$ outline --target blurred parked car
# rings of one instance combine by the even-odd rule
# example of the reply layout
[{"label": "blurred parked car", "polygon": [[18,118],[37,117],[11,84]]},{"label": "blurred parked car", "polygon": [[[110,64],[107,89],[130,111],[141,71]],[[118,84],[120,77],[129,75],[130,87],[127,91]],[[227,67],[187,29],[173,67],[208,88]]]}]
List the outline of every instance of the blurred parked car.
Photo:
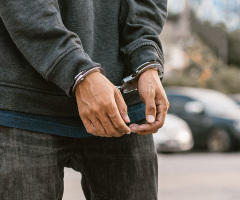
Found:
[{"label": "blurred parked car", "polygon": [[186,151],[190,150],[193,146],[193,140],[191,131],[189,127],[185,121],[176,116],[169,114],[167,114],[164,125],[161,129],[159,129],[157,133],[153,134],[154,141],[156,148],[157,152],[177,152]]},{"label": "blurred parked car", "polygon": [[194,148],[199,149],[207,148],[209,151],[218,152],[222,152],[229,151],[240,147],[240,108],[232,99],[225,95],[217,91],[206,89],[195,88],[181,87],[165,87],[166,91],[170,104],[169,113],[172,113],[178,116],[187,122],[192,131],[194,142]]}]

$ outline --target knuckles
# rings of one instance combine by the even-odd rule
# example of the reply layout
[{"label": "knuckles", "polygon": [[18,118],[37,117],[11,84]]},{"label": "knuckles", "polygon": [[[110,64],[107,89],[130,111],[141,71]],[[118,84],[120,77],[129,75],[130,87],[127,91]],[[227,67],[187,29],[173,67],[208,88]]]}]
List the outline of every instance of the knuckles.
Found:
[{"label": "knuckles", "polygon": [[164,104],[162,106],[162,110],[166,112],[168,111],[170,105],[168,100],[166,100]]},{"label": "knuckles", "polygon": [[91,134],[94,134],[94,131],[88,127],[85,127],[87,132]]},{"label": "knuckles", "polygon": [[94,113],[99,113],[103,111],[103,110],[108,111],[108,110],[112,110],[112,109],[114,105],[113,101],[111,100],[106,100],[106,99],[103,101],[101,100],[98,102],[89,106],[83,110],[79,109],[80,112],[86,116],[92,115]]},{"label": "knuckles", "polygon": [[121,108],[121,112],[125,114],[126,112],[127,114],[127,108],[126,104]]},{"label": "knuckles", "polygon": [[116,124],[115,127],[117,130],[120,130],[124,128],[121,124]]},{"label": "knuckles", "polygon": [[102,102],[101,101],[100,106],[105,109],[109,109],[113,106],[113,102],[112,101],[108,101],[106,100]]},{"label": "knuckles", "polygon": [[128,130],[125,124],[123,123],[117,123],[115,126],[116,129],[120,132],[127,132]]},{"label": "knuckles", "polygon": [[167,107],[167,111],[170,106],[170,104],[168,100],[166,102]]},{"label": "knuckles", "polygon": [[169,105],[165,105],[164,107],[163,105],[163,109],[166,113],[168,111],[169,107]]},{"label": "knuckles", "polygon": [[164,121],[162,121],[158,123],[158,129],[162,128],[164,124]]},{"label": "knuckles", "polygon": [[119,89],[118,89],[114,87],[114,91],[116,95],[122,96],[122,95]]},{"label": "knuckles", "polygon": [[156,111],[156,106],[152,104],[153,105],[148,106],[147,110],[149,111],[147,112],[155,113]]},{"label": "knuckles", "polygon": [[96,115],[96,113],[99,113],[101,109],[101,108],[97,106],[93,106],[95,107],[92,107],[90,111],[87,113],[91,115],[92,114]]}]

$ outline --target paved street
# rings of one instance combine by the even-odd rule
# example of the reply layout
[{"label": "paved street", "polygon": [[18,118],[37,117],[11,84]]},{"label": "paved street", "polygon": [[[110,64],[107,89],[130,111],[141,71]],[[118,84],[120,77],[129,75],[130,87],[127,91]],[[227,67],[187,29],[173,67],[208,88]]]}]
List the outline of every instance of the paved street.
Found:
[{"label": "paved street", "polygon": [[[185,154],[181,154],[159,155],[159,200],[235,200],[240,200],[240,153],[221,154],[201,153],[187,153]],[[80,175],[69,169],[65,169],[65,192],[63,200],[85,200],[81,189],[80,188]]]}]

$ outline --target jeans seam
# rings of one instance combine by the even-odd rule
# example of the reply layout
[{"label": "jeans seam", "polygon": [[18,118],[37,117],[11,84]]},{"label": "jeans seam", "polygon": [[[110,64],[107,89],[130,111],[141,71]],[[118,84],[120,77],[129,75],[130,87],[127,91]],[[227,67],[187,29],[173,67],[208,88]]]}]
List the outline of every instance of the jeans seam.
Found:
[{"label": "jeans seam", "polygon": [[[86,174],[85,171],[84,167],[82,166],[84,165],[80,165],[83,167],[81,167],[82,171],[82,173],[85,177],[87,183],[91,193],[91,197],[93,197],[93,200],[97,200],[96,199],[94,195],[93,191],[91,187],[91,184],[90,184]],[[77,153],[76,156],[80,159],[81,159]]]}]

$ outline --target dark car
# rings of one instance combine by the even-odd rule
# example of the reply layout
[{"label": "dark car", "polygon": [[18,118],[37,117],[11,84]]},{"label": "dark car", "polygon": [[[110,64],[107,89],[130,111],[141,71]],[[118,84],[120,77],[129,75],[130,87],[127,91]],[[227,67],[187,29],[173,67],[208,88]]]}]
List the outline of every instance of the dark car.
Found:
[{"label": "dark car", "polygon": [[169,112],[178,116],[187,122],[192,132],[194,141],[194,149],[208,149],[209,151],[220,152],[228,151],[238,149],[240,145],[240,109],[238,105],[230,98],[224,94],[214,90],[196,88],[182,87],[165,87],[166,91],[170,104]]}]

